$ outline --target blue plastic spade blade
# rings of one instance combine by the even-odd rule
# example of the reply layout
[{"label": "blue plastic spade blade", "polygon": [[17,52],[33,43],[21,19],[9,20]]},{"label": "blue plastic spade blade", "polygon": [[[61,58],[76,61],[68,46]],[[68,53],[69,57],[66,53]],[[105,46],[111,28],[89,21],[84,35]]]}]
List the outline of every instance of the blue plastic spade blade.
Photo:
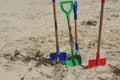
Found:
[{"label": "blue plastic spade blade", "polygon": [[59,56],[55,53],[50,53],[50,60],[57,60],[57,56]]},{"label": "blue plastic spade blade", "polygon": [[59,56],[60,63],[61,62],[66,62],[67,54],[66,52],[61,52]]}]

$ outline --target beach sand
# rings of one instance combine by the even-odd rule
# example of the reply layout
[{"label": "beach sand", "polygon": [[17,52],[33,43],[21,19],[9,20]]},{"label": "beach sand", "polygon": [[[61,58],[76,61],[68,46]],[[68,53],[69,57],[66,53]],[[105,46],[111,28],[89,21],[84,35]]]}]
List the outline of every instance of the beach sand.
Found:
[{"label": "beach sand", "polygon": [[[100,9],[100,0],[78,0],[78,7],[79,5],[78,12],[78,41],[80,45],[80,50],[83,61],[83,62],[81,66],[80,65],[73,67],[67,67],[65,64],[57,62],[54,63],[49,60],[49,55],[51,52],[55,52],[55,39],[53,13],[52,1],[50,0],[0,0],[0,80],[120,80],[120,24],[120,0],[107,0],[105,6],[104,19],[102,36],[101,51],[101,58],[106,58],[107,62],[105,66],[94,67],[94,68],[89,69],[87,68],[88,62],[88,60],[93,59],[95,59],[96,56],[98,35],[99,21]],[[67,52],[67,54],[70,54],[70,50],[69,37],[67,23],[65,15],[60,9],[59,2],[63,0],[57,0],[57,16],[59,32],[59,43],[61,47],[61,52]],[[73,35],[74,37],[74,23],[73,12],[71,15],[71,23]]]}]

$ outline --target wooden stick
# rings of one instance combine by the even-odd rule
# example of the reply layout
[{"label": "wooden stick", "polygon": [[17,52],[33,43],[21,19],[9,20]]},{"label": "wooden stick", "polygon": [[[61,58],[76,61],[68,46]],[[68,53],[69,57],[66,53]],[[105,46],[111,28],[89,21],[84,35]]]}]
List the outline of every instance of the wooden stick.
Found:
[{"label": "wooden stick", "polygon": [[53,2],[53,8],[54,14],[54,18],[55,30],[56,42],[56,46],[60,45],[59,44],[58,39],[58,30],[57,23],[56,10],[56,4],[57,3]]},{"label": "wooden stick", "polygon": [[72,33],[70,22],[68,19],[68,26],[70,39],[71,50],[75,49],[74,48],[74,45]]},{"label": "wooden stick", "polygon": [[101,40],[102,30],[103,20],[104,8],[104,2],[102,2],[101,6],[101,10],[100,21],[99,30],[98,43],[98,48],[97,52],[100,53]]},{"label": "wooden stick", "polygon": [[76,44],[78,41],[78,37],[77,26],[77,20],[75,20],[75,40]]}]

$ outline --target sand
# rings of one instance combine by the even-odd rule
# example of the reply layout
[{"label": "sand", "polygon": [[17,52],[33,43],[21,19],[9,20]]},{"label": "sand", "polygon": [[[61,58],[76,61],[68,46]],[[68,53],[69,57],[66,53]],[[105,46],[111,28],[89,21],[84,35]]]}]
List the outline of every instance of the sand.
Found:
[{"label": "sand", "polygon": [[[79,35],[78,42],[80,43],[80,47],[81,55],[83,59],[83,62],[81,66],[80,65],[70,68],[72,67],[67,67],[65,64],[57,62],[58,63],[54,63],[49,60],[49,55],[51,52],[55,52],[55,47],[54,26],[53,15],[52,4],[51,0],[0,0],[0,80],[120,80],[120,26],[119,28],[120,22],[120,0],[107,0],[106,4],[105,5],[105,9],[102,40],[101,51],[101,57],[102,57],[107,59],[107,63],[105,66],[95,67],[87,70],[88,60],[93,59],[95,59],[95,56],[97,48],[98,26],[99,26],[100,4],[100,0],[78,0],[79,4],[79,8],[78,33],[78,37]],[[63,0],[57,0],[57,16],[59,31],[59,42],[61,47],[61,51],[64,52],[64,51],[70,54],[70,48],[68,31],[66,18],[65,16],[60,9],[59,2]],[[73,34],[74,34],[74,23],[73,14],[72,12],[71,18],[71,22]]]}]

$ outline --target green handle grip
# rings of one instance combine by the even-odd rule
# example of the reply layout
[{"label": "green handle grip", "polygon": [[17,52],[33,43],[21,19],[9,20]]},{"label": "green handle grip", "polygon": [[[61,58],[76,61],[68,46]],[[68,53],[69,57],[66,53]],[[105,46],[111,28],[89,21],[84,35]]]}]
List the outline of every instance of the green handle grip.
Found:
[{"label": "green handle grip", "polygon": [[[67,20],[70,20],[70,15],[73,9],[73,1],[62,1],[64,2],[60,2],[60,7],[62,11],[66,14]],[[64,9],[63,5],[65,4],[70,4],[70,9],[68,11]]]}]

